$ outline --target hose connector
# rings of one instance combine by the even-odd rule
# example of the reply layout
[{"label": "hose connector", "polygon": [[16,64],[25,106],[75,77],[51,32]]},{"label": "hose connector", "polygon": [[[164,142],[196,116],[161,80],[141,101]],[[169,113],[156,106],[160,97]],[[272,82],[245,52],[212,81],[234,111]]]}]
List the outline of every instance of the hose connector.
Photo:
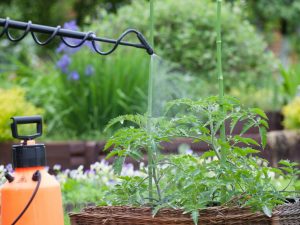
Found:
[{"label": "hose connector", "polygon": [[143,46],[144,44],[144,46],[146,50],[149,55],[153,55],[154,54],[154,50],[153,49],[146,40],[144,36],[140,33],[138,31],[137,36],[140,41]]}]

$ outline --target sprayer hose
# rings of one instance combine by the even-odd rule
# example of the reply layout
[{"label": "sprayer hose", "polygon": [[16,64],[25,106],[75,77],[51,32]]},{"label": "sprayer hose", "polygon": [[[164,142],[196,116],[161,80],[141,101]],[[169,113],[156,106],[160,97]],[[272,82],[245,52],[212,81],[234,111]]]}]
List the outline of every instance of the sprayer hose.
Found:
[{"label": "sprayer hose", "polygon": [[14,221],[12,224],[13,225],[15,225],[22,217],[30,206],[34,199],[39,189],[41,182],[41,176],[40,171],[37,170],[33,175],[32,179],[34,180],[32,181],[37,181],[37,184],[28,202],[25,207],[19,215]]}]

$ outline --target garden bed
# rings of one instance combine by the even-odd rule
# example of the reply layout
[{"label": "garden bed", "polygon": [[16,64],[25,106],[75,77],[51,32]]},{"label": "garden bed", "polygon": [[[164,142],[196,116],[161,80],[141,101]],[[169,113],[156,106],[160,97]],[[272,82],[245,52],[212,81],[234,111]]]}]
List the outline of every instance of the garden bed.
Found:
[{"label": "garden bed", "polygon": [[[153,217],[151,208],[145,207],[138,208],[122,206],[117,207],[88,207],[84,209],[79,213],[71,213],[70,216],[72,225],[98,225],[102,224],[109,225],[120,225],[118,224],[126,225],[193,225],[195,224],[190,214],[183,214],[183,210],[169,209],[163,209],[159,211],[155,217]],[[226,225],[224,224],[233,225],[294,225],[299,224],[300,218],[300,202],[295,203],[286,204],[276,207],[271,218],[260,212],[254,212],[246,208],[230,207],[212,207],[199,211],[199,217],[198,224],[205,225]]]}]

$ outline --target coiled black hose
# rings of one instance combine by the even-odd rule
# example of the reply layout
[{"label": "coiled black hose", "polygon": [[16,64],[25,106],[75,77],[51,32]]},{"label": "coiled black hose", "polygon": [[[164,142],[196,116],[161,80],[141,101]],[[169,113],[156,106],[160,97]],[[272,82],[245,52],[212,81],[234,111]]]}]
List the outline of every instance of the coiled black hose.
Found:
[{"label": "coiled black hose", "polygon": [[[0,34],[0,38],[5,34],[10,41],[15,42],[21,41],[22,39],[26,37],[28,33],[31,33],[33,40],[39,45],[45,45],[50,43],[56,36],[60,36],[61,39],[64,44],[71,48],[76,48],[81,46],[87,41],[91,41],[93,49],[100,55],[108,55],[112,53],[116,50],[119,45],[123,45],[146,49],[149,55],[152,55],[154,52],[150,45],[147,42],[144,37],[141,33],[134,29],[129,29],[124,32],[120,36],[117,40],[108,39],[104,38],[98,38],[94,32],[90,32],[84,33],[71,31],[63,29],[65,33],[69,31],[68,37],[80,39],[80,42],[75,44],[68,42],[65,38],[60,32],[62,26],[57,26],[56,28],[34,24],[30,21],[26,23],[16,21],[12,21],[8,18],[4,19],[0,19],[0,24],[3,28]],[[141,44],[136,44],[122,41],[130,33],[136,34]],[[15,26],[13,28],[22,29],[25,31],[21,36],[16,38],[12,36],[9,30],[11,24]],[[97,47],[96,41],[99,41],[113,44],[113,47],[107,51],[103,51]],[[35,33],[35,32],[48,33],[51,35],[44,41],[40,41]],[[83,38],[78,38],[78,35],[83,35]],[[34,25],[34,31],[32,30]]]}]

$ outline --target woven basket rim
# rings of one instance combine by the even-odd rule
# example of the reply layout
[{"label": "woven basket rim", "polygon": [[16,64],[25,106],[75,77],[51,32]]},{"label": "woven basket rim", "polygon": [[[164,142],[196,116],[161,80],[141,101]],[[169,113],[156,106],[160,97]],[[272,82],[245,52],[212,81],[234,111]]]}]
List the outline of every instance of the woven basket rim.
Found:
[{"label": "woven basket rim", "polygon": [[[86,224],[105,224],[108,220],[112,224],[117,224],[121,221],[128,221],[124,224],[135,224],[134,221],[139,221],[139,224],[193,224],[190,214],[183,214],[183,210],[177,209],[164,208],[159,211],[155,217],[152,216],[152,211],[150,207],[117,206],[95,206],[84,208],[80,213],[68,213],[72,221],[76,221],[75,224],[79,221],[94,221]],[[214,224],[241,224],[245,223],[262,224],[271,224],[272,221],[285,221],[285,224],[298,224],[294,222],[300,221],[300,202],[284,204],[277,207],[273,212],[272,218],[270,218],[261,212],[252,212],[249,208],[217,206],[199,210],[199,223]],[[107,221],[104,223],[99,223],[96,221]]]}]

